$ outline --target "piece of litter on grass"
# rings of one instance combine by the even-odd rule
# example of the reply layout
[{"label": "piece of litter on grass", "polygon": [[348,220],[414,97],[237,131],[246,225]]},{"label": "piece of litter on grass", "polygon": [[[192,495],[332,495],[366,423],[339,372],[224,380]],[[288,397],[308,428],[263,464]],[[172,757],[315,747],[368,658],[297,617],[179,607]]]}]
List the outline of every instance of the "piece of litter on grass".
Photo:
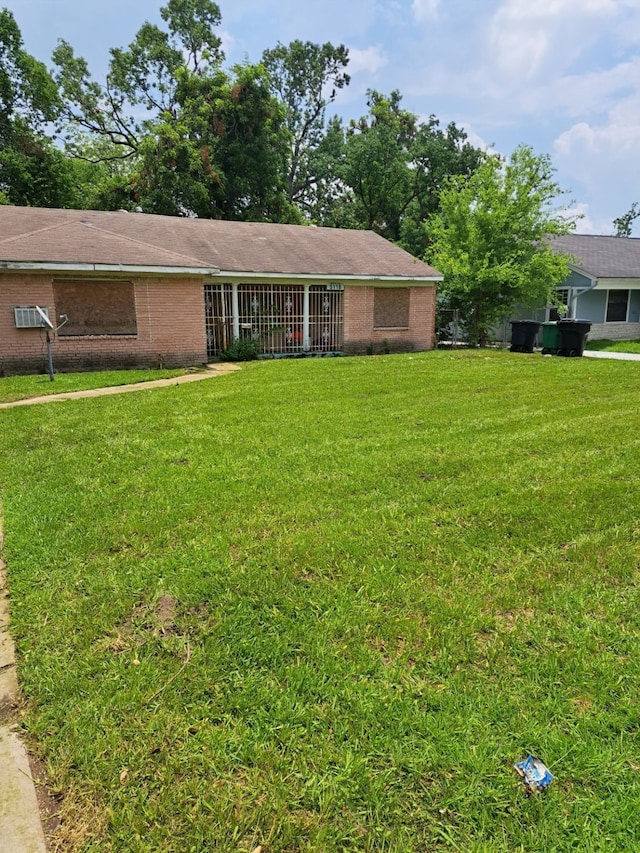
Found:
[{"label": "piece of litter on grass", "polygon": [[529,793],[546,789],[550,784],[554,777],[541,760],[529,754],[525,760],[515,763],[514,767],[523,780],[523,782]]}]

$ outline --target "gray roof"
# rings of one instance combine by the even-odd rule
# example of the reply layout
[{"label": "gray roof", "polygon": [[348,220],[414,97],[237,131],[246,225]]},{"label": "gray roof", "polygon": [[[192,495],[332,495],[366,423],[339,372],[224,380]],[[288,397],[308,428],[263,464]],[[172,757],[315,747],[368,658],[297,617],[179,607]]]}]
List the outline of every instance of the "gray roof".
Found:
[{"label": "gray roof", "polygon": [[86,264],[203,269],[219,268],[222,272],[336,276],[427,279],[442,278],[437,271],[373,232],[305,226],[193,219],[121,212],[65,210],[0,206],[0,266],[35,263]]},{"label": "gray roof", "polygon": [[555,250],[573,256],[572,265],[596,278],[640,278],[640,238],[572,234],[552,238],[551,244]]}]

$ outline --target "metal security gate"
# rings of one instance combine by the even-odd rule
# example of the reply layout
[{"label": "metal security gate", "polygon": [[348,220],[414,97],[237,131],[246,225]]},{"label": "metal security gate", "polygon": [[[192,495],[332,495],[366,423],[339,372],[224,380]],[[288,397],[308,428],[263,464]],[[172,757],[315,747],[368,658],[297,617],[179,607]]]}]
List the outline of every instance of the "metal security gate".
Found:
[{"label": "metal security gate", "polygon": [[311,348],[312,352],[340,352],[343,347],[343,327],[344,323],[343,310],[343,290],[331,289],[331,285],[311,286],[310,291],[309,331]]},{"label": "metal security gate", "polygon": [[343,289],[330,285],[238,285],[205,283],[207,351],[208,359],[217,356],[237,338],[247,337],[259,343],[261,353],[267,355],[292,355],[304,353],[339,352],[343,346]]},{"label": "metal security gate", "polygon": [[233,340],[233,325],[232,320],[231,285],[205,284],[204,288],[205,300],[205,313],[207,348],[207,358],[213,358],[226,349]]}]

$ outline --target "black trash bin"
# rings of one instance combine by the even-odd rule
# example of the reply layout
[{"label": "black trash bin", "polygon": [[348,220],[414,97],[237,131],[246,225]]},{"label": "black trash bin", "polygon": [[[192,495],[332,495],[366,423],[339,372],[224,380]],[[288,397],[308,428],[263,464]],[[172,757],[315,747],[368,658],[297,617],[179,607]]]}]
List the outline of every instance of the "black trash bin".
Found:
[{"label": "black trash bin", "polygon": [[518,321],[511,321],[511,343],[510,352],[533,353],[535,339],[541,325],[539,322],[531,320],[522,320]]},{"label": "black trash bin", "polygon": [[583,354],[587,335],[591,327],[591,321],[576,319],[562,319],[558,321],[557,327],[559,334],[559,344],[558,355],[566,357],[581,357]]}]

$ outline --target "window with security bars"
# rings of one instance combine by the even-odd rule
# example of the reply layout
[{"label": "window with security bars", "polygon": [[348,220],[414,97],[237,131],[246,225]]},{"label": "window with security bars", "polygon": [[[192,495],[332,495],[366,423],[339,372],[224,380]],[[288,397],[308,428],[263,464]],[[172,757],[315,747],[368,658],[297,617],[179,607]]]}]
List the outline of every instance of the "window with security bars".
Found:
[{"label": "window with security bars", "polygon": [[259,343],[262,352],[268,354],[301,352],[303,348],[303,316],[304,288],[299,286],[268,286],[238,285],[238,299],[240,331]]},{"label": "window with security bars", "polygon": [[[259,285],[241,284],[237,286],[238,306],[238,324],[240,337],[246,337],[259,343],[261,354],[295,354],[305,351],[304,285]],[[309,352],[341,351],[343,343],[343,295],[341,291],[328,290],[326,285],[314,285],[309,288]],[[216,356],[233,342],[234,325],[232,288],[231,284],[205,284],[206,325],[208,357]]]}]

